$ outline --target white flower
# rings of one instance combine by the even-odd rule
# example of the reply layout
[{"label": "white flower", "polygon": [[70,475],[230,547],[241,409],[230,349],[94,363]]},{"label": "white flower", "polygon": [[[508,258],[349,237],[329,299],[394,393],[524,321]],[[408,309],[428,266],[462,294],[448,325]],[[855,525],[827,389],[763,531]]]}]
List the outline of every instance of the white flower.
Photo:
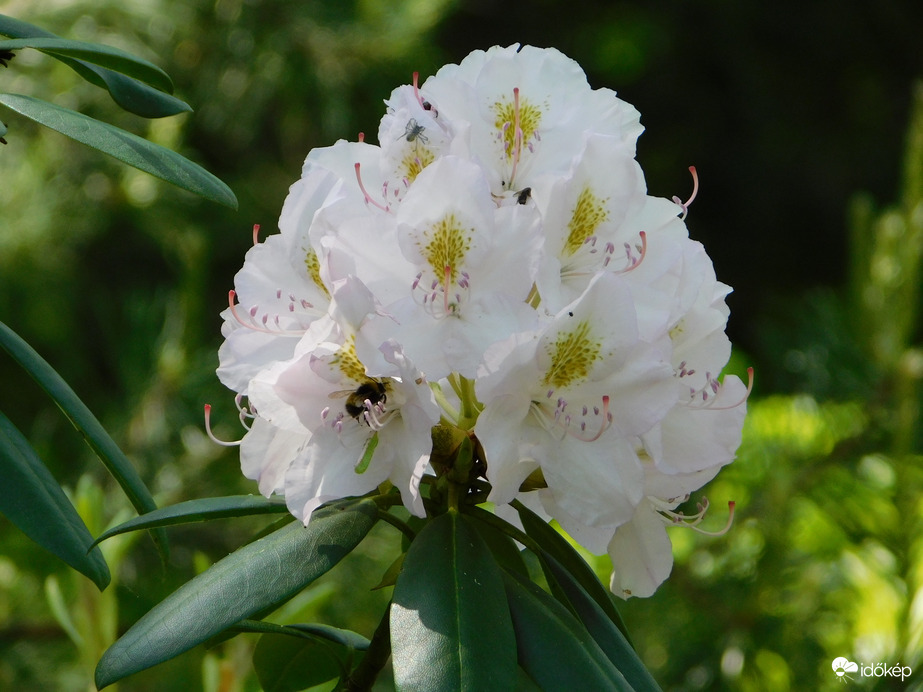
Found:
[{"label": "white flower", "polygon": [[675,403],[677,394],[667,356],[658,347],[638,340],[635,311],[626,282],[612,273],[599,273],[578,300],[561,310],[541,332],[519,334],[492,350],[476,384],[479,398],[486,403],[474,429],[487,454],[487,476],[493,487],[490,499],[501,504],[514,498],[522,482],[537,467],[541,468],[548,486],[549,501],[586,525],[614,527],[630,519],[642,496],[643,473],[630,438],[649,431]]},{"label": "white flower", "polygon": [[[440,379],[454,372],[473,378],[487,347],[517,329],[524,329],[534,323],[535,311],[526,303],[539,264],[541,241],[539,218],[535,210],[521,205],[496,207],[481,169],[469,161],[446,155],[426,168],[416,179],[395,214],[397,241],[407,262],[392,265],[405,274],[394,279],[404,286],[405,297],[384,307],[388,316],[371,321],[365,330],[370,343],[392,336],[414,355],[414,362],[432,379]],[[363,255],[376,252],[378,244],[372,239]]]},{"label": "white flower", "polygon": [[498,47],[472,53],[459,64],[445,66],[423,84],[421,91],[438,109],[439,118],[464,122],[467,128],[457,128],[461,141],[453,143],[453,152],[475,159],[484,167],[494,194],[517,192],[535,183],[542,175],[561,173],[569,167],[575,153],[582,147],[584,132],[594,132],[614,136],[632,145],[642,131],[637,110],[619,99],[608,89],[591,90],[579,64],[555,50],[516,45],[504,48]]},{"label": "white flower", "polygon": [[536,183],[532,195],[541,211],[546,240],[546,247],[538,290],[545,308],[556,311],[573,300],[583,292],[593,276],[602,271],[626,273],[644,260],[637,246],[644,242],[642,233],[656,230],[628,222],[644,208],[646,199],[643,175],[634,157],[634,147],[616,137],[594,133],[586,138],[570,170],[549,180],[550,184]]},{"label": "white flower", "polygon": [[248,430],[241,443],[241,469],[266,494],[283,494],[292,513],[306,523],[319,505],[334,499],[385,491],[390,480],[410,513],[426,516],[421,486],[427,473],[442,474],[450,492],[430,495],[430,502],[460,503],[490,487],[488,497],[499,509],[516,497],[556,521],[587,549],[613,558],[612,591],[622,596],[651,594],[673,568],[667,525],[700,520],[676,514],[679,504],[732,460],[739,444],[749,386],[720,372],[729,359],[727,287],[718,281],[702,245],[690,239],[685,220],[689,204],[650,196],[634,154],[641,129],[638,112],[607,89],[591,89],[580,66],[556,50],[514,45],[475,52],[418,85],[418,80],[392,90],[378,129],[379,144],[342,142],[310,152],[279,216],[280,232],[248,251],[226,311],[218,375],[235,393]]},{"label": "white flower", "polygon": [[651,596],[669,575],[673,565],[672,545],[667,530],[670,526],[685,527],[710,535],[721,535],[729,528],[733,517],[733,503],[725,529],[715,532],[702,531],[697,526],[703,519],[708,508],[707,499],[699,504],[699,512],[688,517],[673,510],[689,498],[691,493],[712,479],[720,469],[721,463],[694,473],[671,475],[661,474],[649,464],[645,464],[645,498],[638,506],[632,519],[616,529],[606,548],[613,567],[610,583],[611,591],[622,598]]},{"label": "white flower", "polygon": [[[365,494],[388,478],[402,491],[402,498],[410,511],[422,516],[419,482],[428,463],[431,445],[430,429],[438,420],[438,411],[429,387],[393,341],[382,344],[383,357],[397,369],[398,377],[380,377],[368,372],[355,353],[356,328],[376,308],[372,296],[356,278],[336,283],[329,314],[313,323],[289,360],[277,362],[254,377],[249,386],[249,398],[258,415],[258,421],[244,439],[242,457],[245,467],[260,480],[261,491],[280,491],[280,482],[291,511],[307,524],[312,511],[328,500]],[[259,447],[249,443],[251,435],[268,442],[261,460]]]}]

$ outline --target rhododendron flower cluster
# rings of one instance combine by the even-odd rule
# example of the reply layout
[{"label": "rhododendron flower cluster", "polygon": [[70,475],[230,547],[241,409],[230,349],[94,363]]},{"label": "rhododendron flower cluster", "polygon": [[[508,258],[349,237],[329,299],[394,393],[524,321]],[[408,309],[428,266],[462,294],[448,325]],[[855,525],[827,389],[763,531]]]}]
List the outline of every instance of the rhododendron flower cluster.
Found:
[{"label": "rhododendron flower cluster", "polygon": [[457,501],[490,501],[500,515],[514,499],[555,520],[587,549],[613,559],[612,591],[622,596],[651,594],[670,572],[673,562],[666,527],[672,523],[695,524],[701,517],[679,515],[676,508],[734,457],[740,438],[749,387],[735,376],[718,377],[729,357],[727,287],[718,281],[702,245],[687,236],[685,203],[649,196],[634,146],[642,130],[638,112],[609,89],[591,89],[579,65],[555,50],[514,46],[474,52],[459,64],[446,66],[424,82],[399,87],[389,96],[375,144],[343,141],[311,152],[280,213],[280,232],[254,244],[236,278],[224,324],[218,376],[237,396],[247,429],[240,446],[242,470],[266,494],[284,495],[290,511],[307,525],[314,510],[327,501],[395,488],[409,513],[425,517],[430,490],[449,477]]}]

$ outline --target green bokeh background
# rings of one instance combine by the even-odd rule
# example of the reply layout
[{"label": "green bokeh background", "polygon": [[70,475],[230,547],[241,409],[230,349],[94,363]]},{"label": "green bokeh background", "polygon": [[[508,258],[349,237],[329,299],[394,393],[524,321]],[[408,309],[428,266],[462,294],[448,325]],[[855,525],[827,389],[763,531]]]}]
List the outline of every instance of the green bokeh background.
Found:
[{"label": "green bokeh background", "polygon": [[[722,539],[672,530],[676,561],[672,577],[651,599],[630,601],[622,609],[641,655],[665,690],[835,690],[834,657],[919,668],[907,682],[852,680],[855,689],[923,689],[923,463],[920,431],[919,266],[923,241],[923,105],[914,120],[915,80],[923,79],[923,5],[912,0],[877,2],[585,2],[184,0],[5,0],[0,11],[68,37],[122,47],[163,67],[196,113],[150,122],[126,114],[67,68],[34,51],[22,51],[0,75],[0,90],[38,96],[106,120],[183,153],[226,181],[241,200],[238,213],[204,202],[3,110],[9,144],[0,148],[0,318],[21,334],[58,369],[122,445],[163,504],[212,495],[256,492],[240,474],[236,451],[212,445],[203,432],[202,405],[211,402],[219,436],[239,438],[232,398],[215,377],[221,312],[257,222],[269,234],[308,150],[365,132],[373,142],[385,99],[394,87],[489,45],[519,42],[558,48],[582,64],[593,87],[611,87],[640,110],[646,130],[637,149],[651,195],[686,197],[692,185],[686,167],[696,165],[702,186],[688,220],[691,236],[705,243],[721,280],[729,282],[734,373],[755,366],[756,383],[739,458],[706,489],[717,529],[727,500],[737,500],[736,526]],[[103,596],[0,519],[0,690],[90,690],[94,662],[116,634],[181,583],[242,543],[266,522],[234,520],[172,529],[173,557],[164,571],[147,537],[115,538],[107,548],[116,581]],[[64,419],[5,355],[0,354],[0,404],[74,496],[94,533],[129,515],[128,505]],[[358,551],[275,617],[280,622],[319,620],[371,635],[391,590],[372,590],[400,547],[396,531],[380,526]],[[120,683],[123,690],[257,690],[249,658],[256,639],[246,634],[206,652],[202,648]]]}]

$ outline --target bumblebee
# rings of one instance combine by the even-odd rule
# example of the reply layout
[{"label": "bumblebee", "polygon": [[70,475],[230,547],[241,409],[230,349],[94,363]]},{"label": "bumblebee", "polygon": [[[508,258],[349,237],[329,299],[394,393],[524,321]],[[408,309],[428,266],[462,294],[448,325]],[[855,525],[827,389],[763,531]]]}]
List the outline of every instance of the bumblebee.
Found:
[{"label": "bumblebee", "polygon": [[387,384],[378,380],[371,379],[362,383],[353,391],[348,390],[336,393],[331,396],[347,396],[344,407],[347,414],[360,421],[366,409],[366,400],[373,406],[387,401]]}]

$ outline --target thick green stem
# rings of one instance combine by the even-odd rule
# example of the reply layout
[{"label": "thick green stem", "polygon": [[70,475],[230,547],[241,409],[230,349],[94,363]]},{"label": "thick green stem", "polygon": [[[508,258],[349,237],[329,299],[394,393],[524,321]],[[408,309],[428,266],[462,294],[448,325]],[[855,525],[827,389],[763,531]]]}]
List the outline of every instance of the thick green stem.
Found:
[{"label": "thick green stem", "polygon": [[344,689],[348,692],[366,692],[371,690],[378,676],[391,654],[390,631],[390,614],[391,602],[388,606],[373,636],[369,647],[364,658],[347,680]]},{"label": "thick green stem", "polygon": [[416,532],[407,524],[385,510],[380,508],[379,513],[379,518],[383,521],[390,524],[406,535],[409,540],[412,541],[416,538]]}]

